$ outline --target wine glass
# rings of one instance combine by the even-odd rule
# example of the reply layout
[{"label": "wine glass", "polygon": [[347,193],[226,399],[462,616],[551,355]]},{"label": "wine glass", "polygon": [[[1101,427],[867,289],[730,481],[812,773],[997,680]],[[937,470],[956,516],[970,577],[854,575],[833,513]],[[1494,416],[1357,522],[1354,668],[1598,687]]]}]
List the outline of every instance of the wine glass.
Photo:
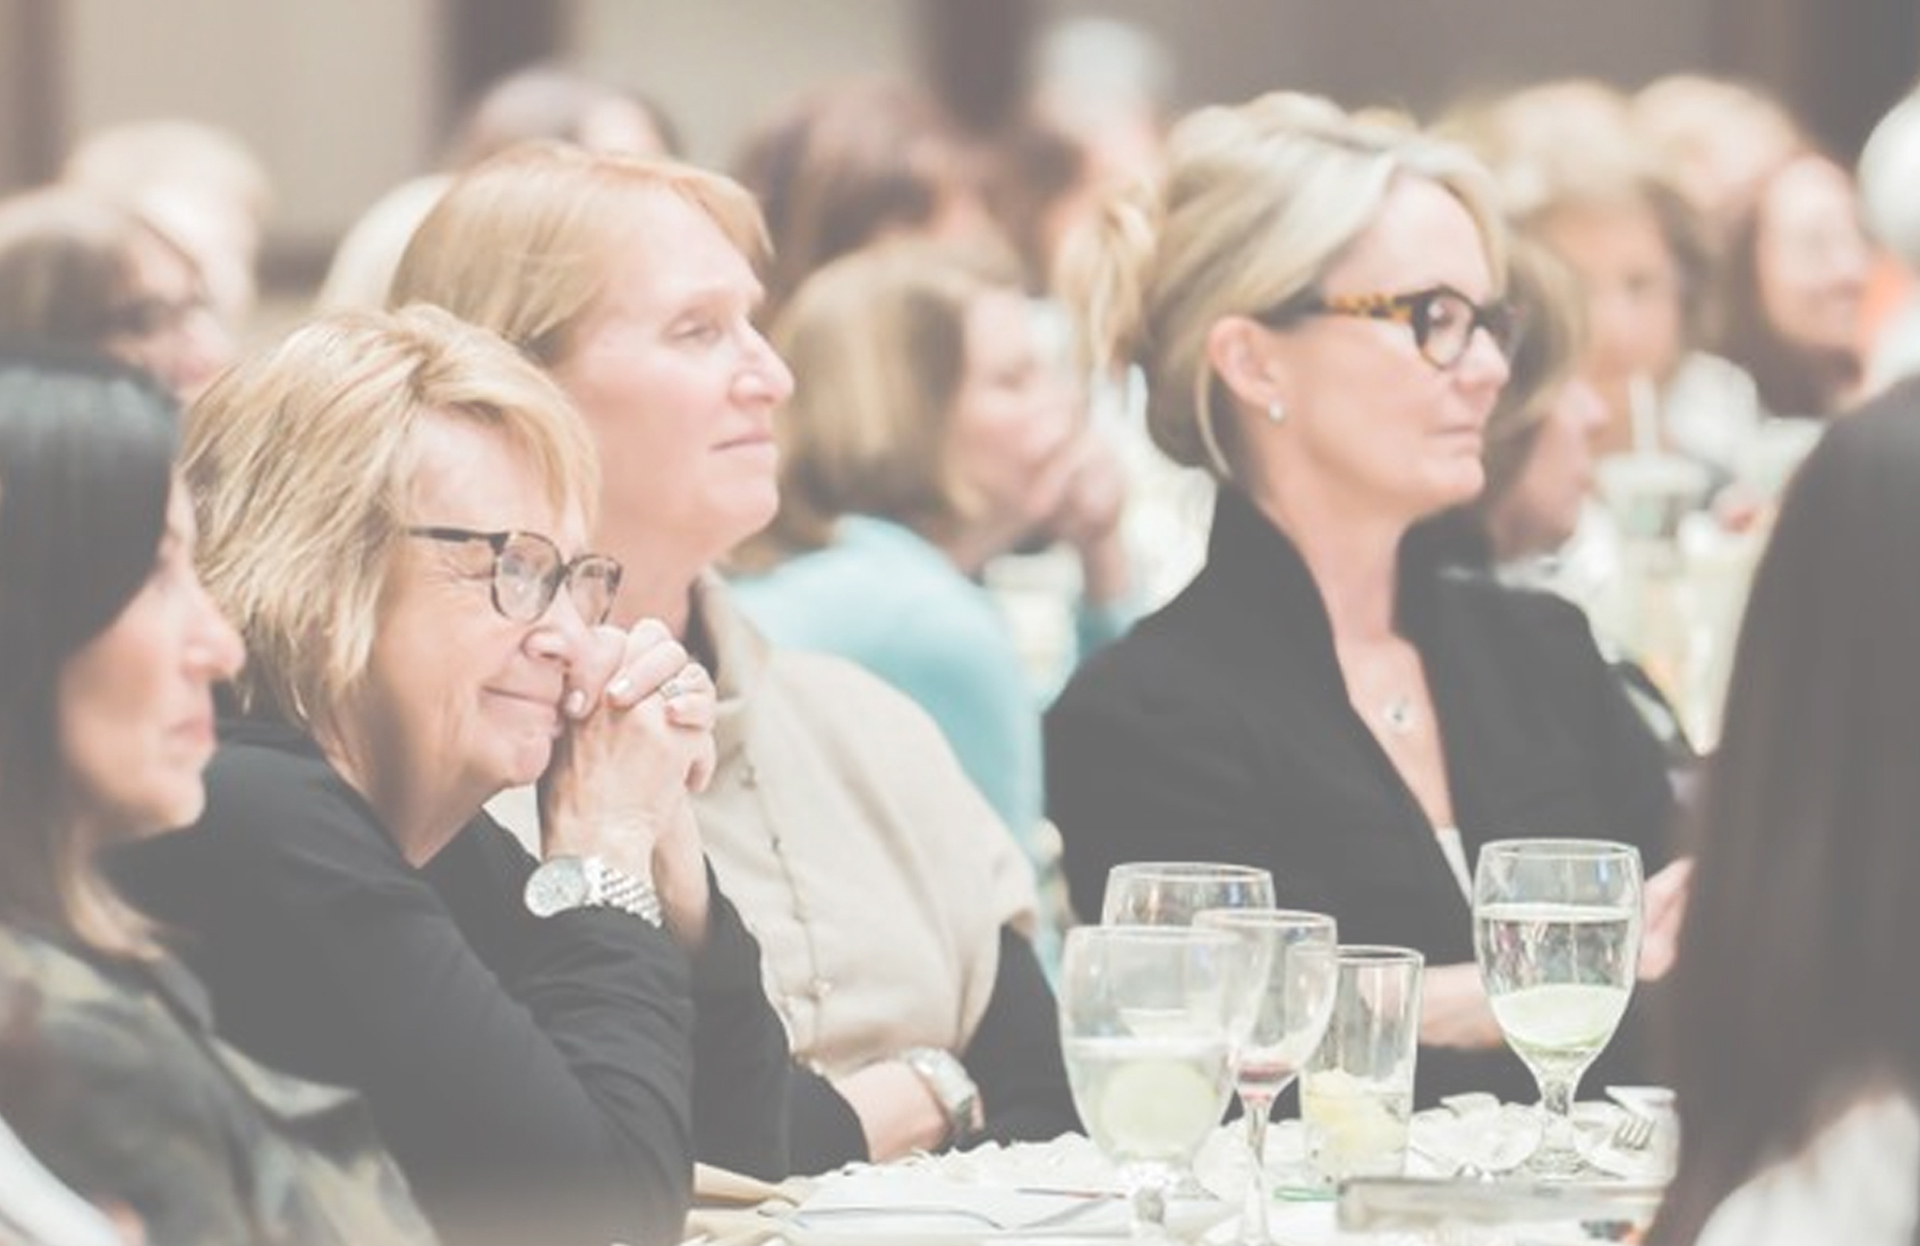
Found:
[{"label": "wine glass", "polygon": [[1474,877],[1473,905],[1476,957],[1495,1017],[1510,1046],[1535,1075],[1545,1116],[1541,1144],[1527,1167],[1544,1176],[1569,1176],[1582,1167],[1570,1115],[1574,1093],[1587,1067],[1611,1039],[1625,1011],[1634,982],[1640,937],[1642,872],[1638,851],[1630,845],[1594,840],[1521,839],[1489,842],[1481,848]]},{"label": "wine glass", "polygon": [[1189,925],[1200,910],[1219,908],[1272,908],[1276,902],[1272,873],[1260,867],[1210,862],[1125,862],[1110,868],[1103,897],[1101,925]]},{"label": "wine glass", "polygon": [[1057,1000],[1063,1053],[1075,1104],[1091,1139],[1120,1170],[1129,1190],[1135,1238],[1167,1241],[1166,1210],[1170,1188],[1220,1119],[1231,1089],[1228,1026],[1244,992],[1245,952],[1240,937],[1220,929],[1188,926],[1081,926],[1066,933]]},{"label": "wine glass", "polygon": [[1265,1142],[1272,1104],[1292,1081],[1319,1043],[1330,1019],[1335,995],[1336,922],[1324,914],[1267,908],[1239,909],[1205,909],[1194,917],[1195,926],[1228,930],[1240,937],[1247,952],[1248,989],[1232,1022],[1232,1061],[1235,1083],[1246,1124],[1246,1139],[1251,1163],[1239,1233],[1239,1242],[1265,1246],[1269,1239],[1267,1219],[1268,1186],[1265,1177]]}]

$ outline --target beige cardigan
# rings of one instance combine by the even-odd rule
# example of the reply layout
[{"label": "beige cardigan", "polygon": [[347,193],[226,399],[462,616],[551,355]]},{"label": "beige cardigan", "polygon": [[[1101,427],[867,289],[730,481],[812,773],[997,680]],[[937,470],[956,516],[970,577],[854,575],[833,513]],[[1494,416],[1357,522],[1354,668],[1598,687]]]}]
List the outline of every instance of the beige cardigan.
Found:
[{"label": "beige cardigan", "polygon": [[696,806],[702,834],[721,883],[761,942],[769,997],[785,1019],[796,1055],[831,1075],[843,1073],[916,1044],[964,1051],[984,1011],[998,972],[999,929],[1010,921],[1030,933],[1037,905],[1031,869],[1013,836],[966,777],[935,722],[904,695],[854,664],[828,655],[774,650],[734,609],[718,581],[706,578],[696,588],[690,649],[712,653],[720,697],[717,775]]}]

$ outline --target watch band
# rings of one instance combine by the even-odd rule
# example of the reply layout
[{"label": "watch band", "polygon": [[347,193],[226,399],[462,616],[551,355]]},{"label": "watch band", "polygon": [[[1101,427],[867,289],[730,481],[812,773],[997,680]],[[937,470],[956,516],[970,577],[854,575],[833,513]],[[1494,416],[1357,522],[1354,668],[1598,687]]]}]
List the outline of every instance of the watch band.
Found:
[{"label": "watch band", "polygon": [[609,864],[596,855],[584,858],[589,882],[588,904],[614,908],[638,917],[657,928],[663,925],[663,913],[658,894],[651,882],[627,873]]},{"label": "watch band", "polygon": [[982,1124],[980,1095],[976,1085],[962,1063],[951,1053],[941,1048],[924,1046],[906,1048],[897,1057],[921,1077],[944,1112],[948,1125],[944,1146],[963,1146],[977,1134]]}]

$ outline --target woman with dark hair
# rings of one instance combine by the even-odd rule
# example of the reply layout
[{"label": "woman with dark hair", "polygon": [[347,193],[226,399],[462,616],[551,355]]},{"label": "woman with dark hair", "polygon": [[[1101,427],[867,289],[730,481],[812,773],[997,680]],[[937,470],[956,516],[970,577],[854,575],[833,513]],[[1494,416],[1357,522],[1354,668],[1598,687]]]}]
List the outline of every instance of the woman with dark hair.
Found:
[{"label": "woman with dark hair", "polygon": [[1911,648],[1920,626],[1920,579],[1911,574],[1913,533],[1920,530],[1920,383],[1908,382],[1831,427],[1792,482],[1752,587],[1733,670],[1723,735],[1707,779],[1691,893],[1672,981],[1671,1066],[1683,1126],[1679,1168],[1651,1240],[1669,1245],[1760,1246],[1818,1241],[1877,1246],[1914,1242],[1920,1147],[1920,997],[1911,989],[1913,949],[1920,943],[1920,669]]},{"label": "woman with dark hair", "polygon": [[1804,147],[1780,164],[1763,183],[1735,227],[1723,270],[1725,323],[1719,350],[1753,374],[1763,409],[1777,416],[1826,417],[1859,397],[1866,368],[1859,338],[1871,254],[1852,177],[1829,157]]},{"label": "woman with dark hair", "polygon": [[204,806],[201,770],[213,752],[213,684],[232,677],[242,664],[241,642],[201,587],[193,568],[194,519],[173,471],[175,417],[170,399],[124,370],[16,356],[0,359],[0,798],[0,1000],[10,1003],[0,1050],[0,1112],[55,1175],[95,1202],[126,1208],[155,1243],[390,1243],[431,1241],[431,1235],[352,1095],[282,1077],[250,1062],[214,1037],[203,990],[160,951],[150,927],[93,868],[100,847],[190,823]]},{"label": "woman with dark hair", "polygon": [[826,84],[763,121],[748,137],[735,164],[735,175],[758,200],[772,244],[767,276],[767,317],[774,315],[810,273],[838,257],[885,238],[911,235],[951,239],[990,231],[976,158],[935,100],[914,85],[892,78],[856,78]]}]

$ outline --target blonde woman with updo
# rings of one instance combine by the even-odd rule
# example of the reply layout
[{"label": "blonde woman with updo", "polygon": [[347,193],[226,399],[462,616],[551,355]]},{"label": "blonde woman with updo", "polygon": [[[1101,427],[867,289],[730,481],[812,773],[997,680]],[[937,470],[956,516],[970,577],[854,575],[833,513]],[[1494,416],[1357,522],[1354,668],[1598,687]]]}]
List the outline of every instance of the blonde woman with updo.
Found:
[{"label": "blonde woman with updo", "polygon": [[[1578,610],[1559,600],[1447,574],[1402,541],[1420,520],[1475,499],[1483,487],[1486,423],[1508,375],[1515,326],[1504,302],[1505,240],[1486,173],[1461,150],[1310,97],[1275,93],[1236,107],[1203,108],[1175,128],[1163,192],[1110,205],[1097,233],[1080,238],[1078,289],[1103,361],[1137,361],[1147,375],[1149,431],[1172,458],[1213,472],[1220,486],[1206,563],[1191,587],[1082,666],[1046,719],[1047,789],[1077,910],[1097,913],[1108,868],[1132,858],[1236,861],[1272,869],[1283,904],[1334,914],[1346,941],[1410,945],[1426,955],[1419,1099],[1473,1088],[1531,1100],[1531,1080],[1504,1047],[1473,962],[1468,884],[1477,847],[1499,836],[1593,836],[1637,844],[1651,872],[1665,864],[1671,797],[1659,748],[1623,697]],[[1661,881],[1655,934],[1670,921]]]}]

